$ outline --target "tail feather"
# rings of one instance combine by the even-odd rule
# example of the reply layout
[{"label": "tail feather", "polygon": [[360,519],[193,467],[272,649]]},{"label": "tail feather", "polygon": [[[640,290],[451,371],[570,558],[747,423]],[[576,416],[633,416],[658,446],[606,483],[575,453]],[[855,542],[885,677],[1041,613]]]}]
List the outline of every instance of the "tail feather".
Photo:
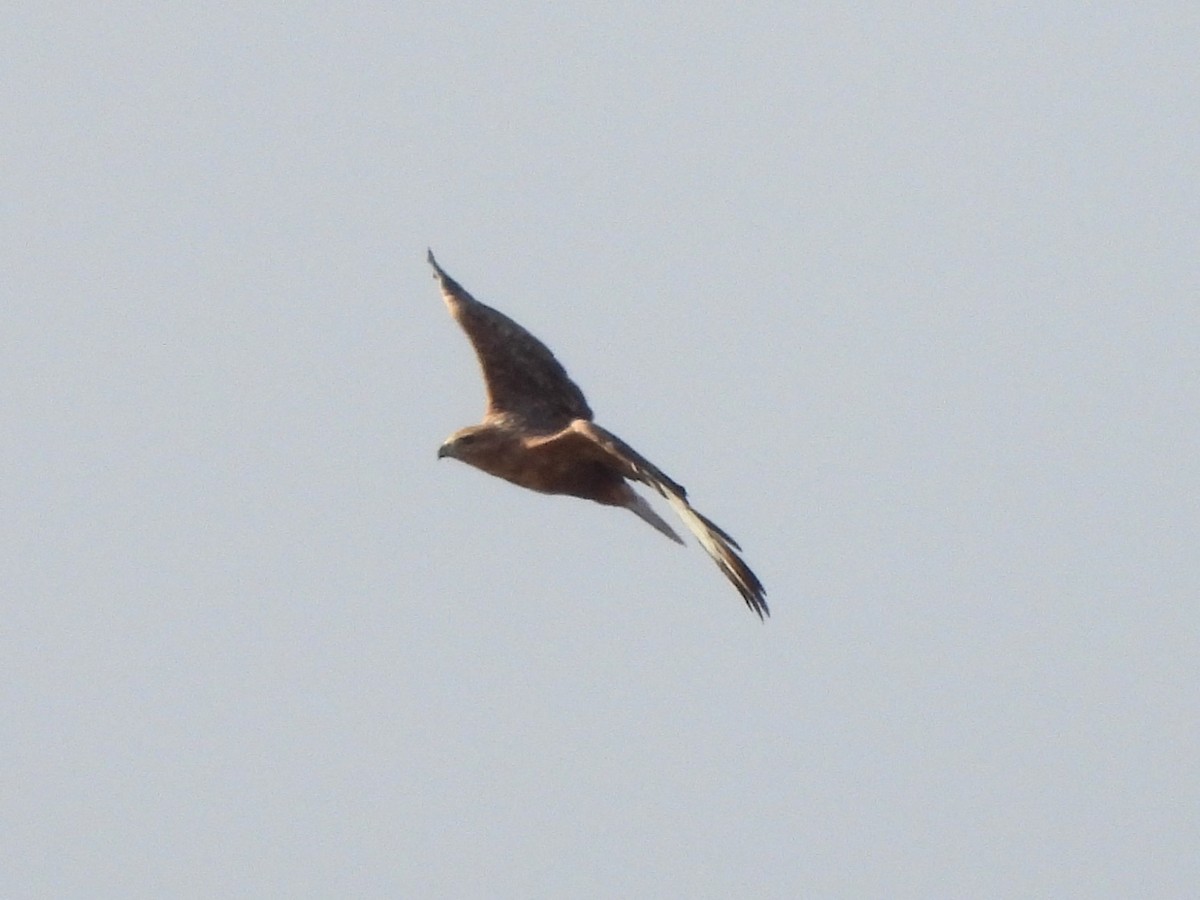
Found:
[{"label": "tail feather", "polygon": [[673,541],[682,545],[682,540],[666,521],[662,519],[648,502],[639,494],[635,491],[630,490],[633,500],[626,506],[637,515]]}]

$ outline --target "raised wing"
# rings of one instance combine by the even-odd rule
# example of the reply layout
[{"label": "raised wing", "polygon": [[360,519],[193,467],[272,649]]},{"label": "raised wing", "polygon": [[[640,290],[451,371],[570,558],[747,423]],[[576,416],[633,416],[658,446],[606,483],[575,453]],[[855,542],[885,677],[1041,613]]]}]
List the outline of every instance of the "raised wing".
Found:
[{"label": "raised wing", "polygon": [[692,507],[688,501],[685,489],[619,438],[591,421],[574,421],[563,433],[537,442],[541,446],[549,449],[553,444],[558,452],[573,453],[599,460],[618,469],[624,477],[649,485],[666,499],[728,579],[737,589],[750,609],[762,618],[769,615],[764,586],[738,553],[741,548],[731,536]]},{"label": "raised wing", "polygon": [[523,426],[536,433],[550,433],[561,429],[574,419],[591,419],[593,415],[581,391],[547,347],[524,328],[502,313],[476,300],[453,279],[443,271],[430,250],[427,257],[439,283],[446,305],[471,342],[481,365],[487,396],[485,420],[501,418],[516,419]]}]

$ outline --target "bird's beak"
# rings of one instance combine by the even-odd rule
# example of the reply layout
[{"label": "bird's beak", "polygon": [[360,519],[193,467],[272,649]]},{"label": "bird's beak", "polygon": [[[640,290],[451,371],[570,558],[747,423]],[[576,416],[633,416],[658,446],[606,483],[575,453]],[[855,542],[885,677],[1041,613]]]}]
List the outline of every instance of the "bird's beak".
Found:
[{"label": "bird's beak", "polygon": [[437,454],[437,457],[439,460],[447,456],[451,456],[452,452],[450,449],[448,444],[444,444],[439,447]]}]

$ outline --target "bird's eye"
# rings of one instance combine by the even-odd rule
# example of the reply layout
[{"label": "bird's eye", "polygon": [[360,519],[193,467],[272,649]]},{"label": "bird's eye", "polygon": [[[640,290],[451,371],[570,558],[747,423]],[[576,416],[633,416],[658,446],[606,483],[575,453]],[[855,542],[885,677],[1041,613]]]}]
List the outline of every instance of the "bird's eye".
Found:
[{"label": "bird's eye", "polygon": [[457,441],[458,445],[465,445],[473,443],[476,439],[477,435],[473,433],[469,433],[459,437]]}]

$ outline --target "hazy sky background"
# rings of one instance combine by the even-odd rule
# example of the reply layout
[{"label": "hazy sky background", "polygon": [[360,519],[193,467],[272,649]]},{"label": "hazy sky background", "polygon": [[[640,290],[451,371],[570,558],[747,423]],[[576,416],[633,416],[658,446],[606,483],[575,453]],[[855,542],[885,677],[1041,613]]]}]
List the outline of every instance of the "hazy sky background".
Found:
[{"label": "hazy sky background", "polygon": [[[0,631],[0,896],[23,897],[1185,897],[1200,883],[1200,75],[1200,7],[1193,2],[1130,4],[474,4],[26,5],[6,10],[0,58],[0,373],[3,627]],[[626,512],[533,494],[434,455],[446,434],[479,418],[484,399],[471,349],[445,312],[423,257],[427,245],[467,288],[543,337],[587,393],[598,419],[687,486],[697,506],[736,536],[767,586],[774,616],[761,625],[694,542],[684,551]]]}]

